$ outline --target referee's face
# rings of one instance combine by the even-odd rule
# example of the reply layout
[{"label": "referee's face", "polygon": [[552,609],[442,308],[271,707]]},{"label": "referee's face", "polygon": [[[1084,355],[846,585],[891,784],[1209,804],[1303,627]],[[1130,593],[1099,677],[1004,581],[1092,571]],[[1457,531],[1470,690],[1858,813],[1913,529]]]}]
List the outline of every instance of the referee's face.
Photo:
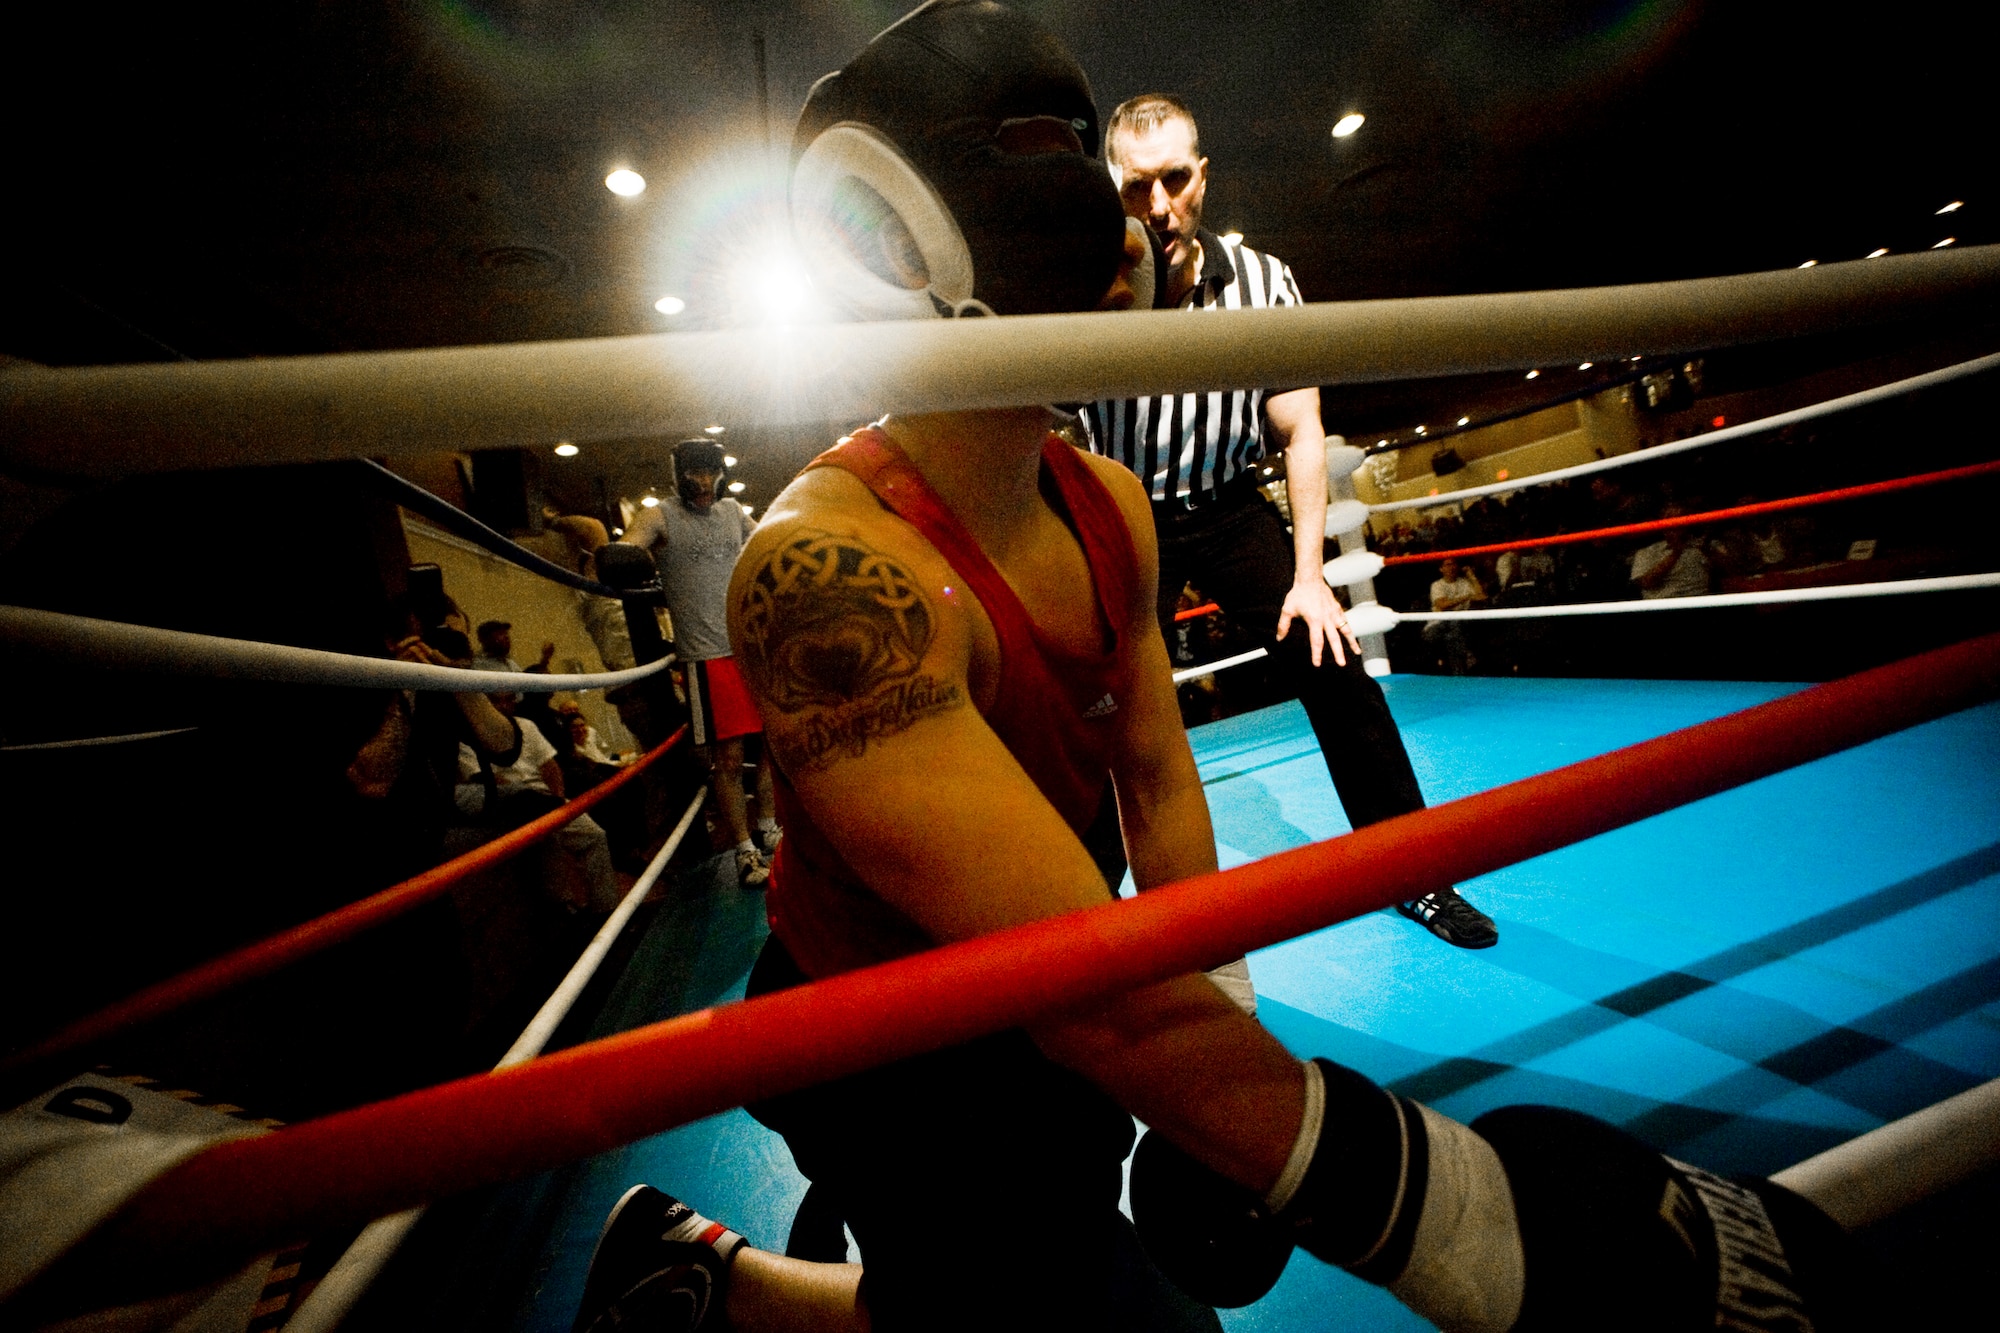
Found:
[{"label": "referee's face", "polygon": [[1196,157],[1193,128],[1185,121],[1174,117],[1140,134],[1120,133],[1115,154],[1121,198],[1127,214],[1144,222],[1161,238],[1169,268],[1181,271],[1192,264],[1205,193],[1207,159]]}]

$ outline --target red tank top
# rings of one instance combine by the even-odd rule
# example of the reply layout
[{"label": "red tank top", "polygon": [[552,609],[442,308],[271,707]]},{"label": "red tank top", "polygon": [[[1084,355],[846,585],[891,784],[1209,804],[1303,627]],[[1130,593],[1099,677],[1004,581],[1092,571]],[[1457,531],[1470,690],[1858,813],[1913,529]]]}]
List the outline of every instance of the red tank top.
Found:
[{"label": "red tank top", "polygon": [[[1104,652],[1074,655],[1043,637],[1005,579],[906,456],[881,432],[867,427],[821,455],[808,467],[839,467],[864,482],[884,506],[911,524],[936,548],[983,607],[999,642],[998,685],[984,719],[1069,826],[1081,835],[1099,811],[1109,771],[1114,717],[1121,703],[1130,647],[1123,630],[1138,574],[1128,525],[1114,498],[1073,448],[1051,433],[1044,445],[1041,464],[1080,542],[1092,575],[1098,611],[1109,642]],[[821,977],[924,950],[935,943],[908,917],[873,894],[860,874],[825,840],[780,770],[776,775],[777,802],[784,831],[766,891],[771,928],[807,975]]]}]

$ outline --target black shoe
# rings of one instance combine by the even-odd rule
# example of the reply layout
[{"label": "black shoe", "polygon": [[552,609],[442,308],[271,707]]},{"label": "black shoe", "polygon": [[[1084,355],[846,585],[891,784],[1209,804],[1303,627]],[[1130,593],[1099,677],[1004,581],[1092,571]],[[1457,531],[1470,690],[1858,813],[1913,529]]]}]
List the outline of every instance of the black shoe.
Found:
[{"label": "black shoe", "polygon": [[1455,889],[1447,887],[1410,902],[1397,904],[1396,911],[1423,925],[1439,938],[1456,947],[1471,949],[1487,948],[1497,943],[1498,933],[1493,921],[1462,898]]},{"label": "black shoe", "polygon": [[620,1330],[649,1333],[694,1333],[713,1317],[719,1325],[729,1265],[713,1243],[669,1238],[699,1216],[685,1205],[653,1187],[641,1184],[630,1188],[609,1214],[593,1255],[573,1333],[615,1333]]}]

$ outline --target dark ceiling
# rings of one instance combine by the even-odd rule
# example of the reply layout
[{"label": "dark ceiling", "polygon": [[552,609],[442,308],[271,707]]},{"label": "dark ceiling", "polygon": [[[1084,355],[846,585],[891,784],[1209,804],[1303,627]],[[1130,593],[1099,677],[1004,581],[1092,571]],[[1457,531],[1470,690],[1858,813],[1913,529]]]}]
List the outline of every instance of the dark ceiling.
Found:
[{"label": "dark ceiling", "polygon": [[[5,225],[15,268],[0,329],[0,352],[52,364],[243,356],[608,335],[702,326],[735,318],[719,270],[758,249],[780,174],[765,146],[757,53],[766,53],[770,140],[781,151],[808,86],[901,12],[899,1],[674,3],[669,0],[325,0],[321,3],[43,8],[33,41],[18,30],[5,58],[14,137]],[[1772,268],[2000,237],[1996,7],[1919,1],[1859,12],[1787,0],[1435,0],[1280,2],[1022,0],[1065,39],[1090,72],[1101,108],[1147,88],[1177,91],[1197,109],[1213,171],[1208,220],[1288,259],[1311,300],[1621,283]],[[1421,385],[1347,399],[1369,430],[1407,413]],[[621,200],[602,181],[618,165],[643,172],[651,188]],[[1349,109],[1368,114],[1360,133],[1335,141],[1328,128]],[[672,319],[651,308],[667,292],[690,302]]]}]

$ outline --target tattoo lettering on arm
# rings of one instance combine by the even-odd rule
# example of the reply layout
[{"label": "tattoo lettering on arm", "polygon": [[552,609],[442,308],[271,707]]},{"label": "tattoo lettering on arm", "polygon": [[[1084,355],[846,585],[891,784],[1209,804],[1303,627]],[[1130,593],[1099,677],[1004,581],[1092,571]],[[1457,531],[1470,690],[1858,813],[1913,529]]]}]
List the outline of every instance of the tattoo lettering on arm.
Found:
[{"label": "tattoo lettering on arm", "polygon": [[932,607],[910,572],[900,562],[851,537],[806,532],[773,551],[739,591],[737,609],[743,640],[743,664],[762,698],[786,718],[772,735],[787,766],[797,773],[826,767],[841,758],[862,756],[871,740],[898,734],[924,718],[964,704],[962,688],[919,670],[937,630]]}]

